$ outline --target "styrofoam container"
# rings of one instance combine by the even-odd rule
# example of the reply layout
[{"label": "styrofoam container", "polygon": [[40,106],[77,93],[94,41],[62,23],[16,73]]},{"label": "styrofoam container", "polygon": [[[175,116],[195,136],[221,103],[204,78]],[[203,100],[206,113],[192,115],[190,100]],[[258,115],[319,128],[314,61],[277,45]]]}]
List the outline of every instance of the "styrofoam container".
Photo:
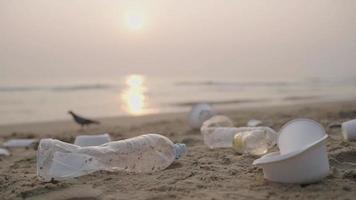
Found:
[{"label": "styrofoam container", "polygon": [[215,115],[215,113],[210,105],[206,104],[198,104],[193,106],[188,116],[188,121],[191,128],[196,129],[200,129],[204,121],[208,120],[210,118]]},{"label": "styrofoam container", "polygon": [[109,134],[105,133],[106,134],[92,135],[82,135],[76,136],[76,138],[74,144],[82,147],[89,146],[98,146],[106,143],[111,141],[111,138]]},{"label": "styrofoam container", "polygon": [[352,120],[342,123],[341,127],[342,131],[343,138],[347,141],[349,141],[356,140],[356,119]]},{"label": "styrofoam container", "polygon": [[296,151],[302,148],[306,145],[314,142],[326,135],[324,128],[317,122],[313,120],[309,119],[302,118],[300,119],[295,119],[287,123],[280,129],[277,143],[281,154],[286,154],[291,152]]},{"label": "styrofoam container", "polygon": [[281,151],[268,154],[254,161],[253,164],[263,168],[264,177],[269,180],[276,182],[287,183],[296,183],[300,184],[311,183],[318,181],[325,177],[329,174],[329,162],[325,142],[328,136],[326,135],[325,131],[321,125],[313,120],[305,119],[297,119],[288,123],[281,129],[278,144]]}]

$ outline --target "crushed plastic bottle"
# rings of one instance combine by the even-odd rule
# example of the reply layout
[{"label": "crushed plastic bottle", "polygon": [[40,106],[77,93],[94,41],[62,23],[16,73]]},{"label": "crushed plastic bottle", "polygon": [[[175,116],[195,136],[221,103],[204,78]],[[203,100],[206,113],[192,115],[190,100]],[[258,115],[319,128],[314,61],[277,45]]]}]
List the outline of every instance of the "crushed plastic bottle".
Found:
[{"label": "crushed plastic bottle", "polygon": [[233,127],[233,122],[229,118],[225,116],[217,115],[204,122],[201,128],[201,132],[203,136],[204,142],[208,147],[212,149],[219,148],[232,148],[233,146],[234,136],[237,134],[252,131],[263,131],[271,137],[275,145],[277,138],[277,133],[272,129],[268,127],[262,127],[264,126],[258,127]]},{"label": "crushed plastic bottle", "polygon": [[162,170],[166,168],[175,160],[179,158],[186,153],[186,146],[183,144],[175,144],[167,138],[158,134],[148,134],[128,139],[106,143],[99,146],[94,146],[82,147],[53,139],[42,139],[39,145],[37,155],[37,176],[43,181],[48,181],[52,179],[58,180],[81,176],[100,170],[113,171],[119,170],[131,172],[152,172]]},{"label": "crushed plastic bottle", "polygon": [[277,136],[275,132],[268,129],[254,129],[256,130],[244,131],[238,132],[234,137],[233,142],[233,146],[234,150],[240,153],[244,154],[258,155],[262,155],[268,152],[269,149],[275,145],[277,140]]}]

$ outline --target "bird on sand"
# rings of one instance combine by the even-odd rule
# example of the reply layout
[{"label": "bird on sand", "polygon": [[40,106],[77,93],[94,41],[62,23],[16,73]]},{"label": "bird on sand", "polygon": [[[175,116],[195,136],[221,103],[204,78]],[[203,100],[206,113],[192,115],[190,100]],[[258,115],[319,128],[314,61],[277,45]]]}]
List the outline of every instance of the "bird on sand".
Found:
[{"label": "bird on sand", "polygon": [[88,126],[91,124],[100,124],[100,122],[98,121],[93,120],[89,119],[83,117],[78,115],[71,111],[68,111],[69,114],[72,115],[73,119],[77,124],[81,125],[81,127]]}]

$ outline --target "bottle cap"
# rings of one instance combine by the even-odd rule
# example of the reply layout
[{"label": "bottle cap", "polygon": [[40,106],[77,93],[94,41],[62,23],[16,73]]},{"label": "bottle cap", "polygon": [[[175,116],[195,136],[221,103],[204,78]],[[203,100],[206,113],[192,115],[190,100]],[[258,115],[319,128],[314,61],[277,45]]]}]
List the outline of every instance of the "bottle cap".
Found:
[{"label": "bottle cap", "polygon": [[178,144],[174,144],[174,146],[176,154],[176,159],[178,159],[185,154],[186,154],[187,150],[186,145],[181,143],[176,143]]}]

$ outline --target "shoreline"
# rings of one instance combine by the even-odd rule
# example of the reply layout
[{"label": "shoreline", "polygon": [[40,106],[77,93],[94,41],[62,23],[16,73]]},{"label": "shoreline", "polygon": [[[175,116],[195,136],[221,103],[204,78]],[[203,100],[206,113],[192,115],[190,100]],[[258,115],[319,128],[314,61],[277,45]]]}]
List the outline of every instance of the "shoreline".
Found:
[{"label": "shoreline", "polygon": [[[102,130],[102,127],[112,127],[121,126],[126,127],[135,126],[139,126],[146,123],[152,123],[161,121],[180,120],[185,121],[189,112],[172,112],[170,113],[158,113],[135,116],[118,116],[110,117],[92,118],[101,122],[101,125],[92,125],[89,127],[82,129],[84,131],[92,132],[96,130]],[[59,120],[39,122],[17,123],[0,125],[0,136],[18,132],[36,133],[40,135],[51,131],[70,130],[77,131],[80,129],[80,125],[75,124],[70,115],[67,120]],[[230,109],[225,108],[223,109],[216,109],[217,113],[227,115],[238,112],[252,112],[261,111],[268,112],[272,110],[293,110],[298,109],[304,107],[325,107],[345,105],[343,106],[346,107],[355,103],[356,101],[352,100],[345,100],[343,101],[307,102],[302,102],[289,104],[273,105],[261,105],[249,107],[237,107]],[[254,117],[258,119],[258,116]]]},{"label": "shoreline", "polygon": [[[251,98],[237,98],[206,101],[187,101],[162,104],[161,107],[148,107],[139,115],[133,115],[127,112],[122,112],[118,111],[112,112],[106,107],[102,110],[97,108],[85,110],[86,109],[78,109],[85,112],[78,112],[84,116],[93,119],[124,118],[131,117],[137,117],[151,115],[160,115],[181,113],[188,112],[193,105],[199,103],[207,103],[213,107],[214,109],[223,111],[233,109],[245,109],[280,106],[282,105],[289,106],[306,104],[338,102],[347,102],[356,100],[356,96],[348,95],[350,96],[335,96],[333,97],[313,95],[291,95],[279,98],[259,98],[255,99]],[[11,108],[5,109],[4,117],[0,117],[0,127],[7,126],[29,124],[39,124],[49,122],[61,122],[71,120],[70,116],[66,114],[68,107],[62,107],[60,109],[55,107],[49,107],[43,108],[31,114],[19,114],[18,111],[10,112]],[[9,116],[5,115],[8,113],[10,114]],[[74,111],[79,111],[75,109]]]}]

